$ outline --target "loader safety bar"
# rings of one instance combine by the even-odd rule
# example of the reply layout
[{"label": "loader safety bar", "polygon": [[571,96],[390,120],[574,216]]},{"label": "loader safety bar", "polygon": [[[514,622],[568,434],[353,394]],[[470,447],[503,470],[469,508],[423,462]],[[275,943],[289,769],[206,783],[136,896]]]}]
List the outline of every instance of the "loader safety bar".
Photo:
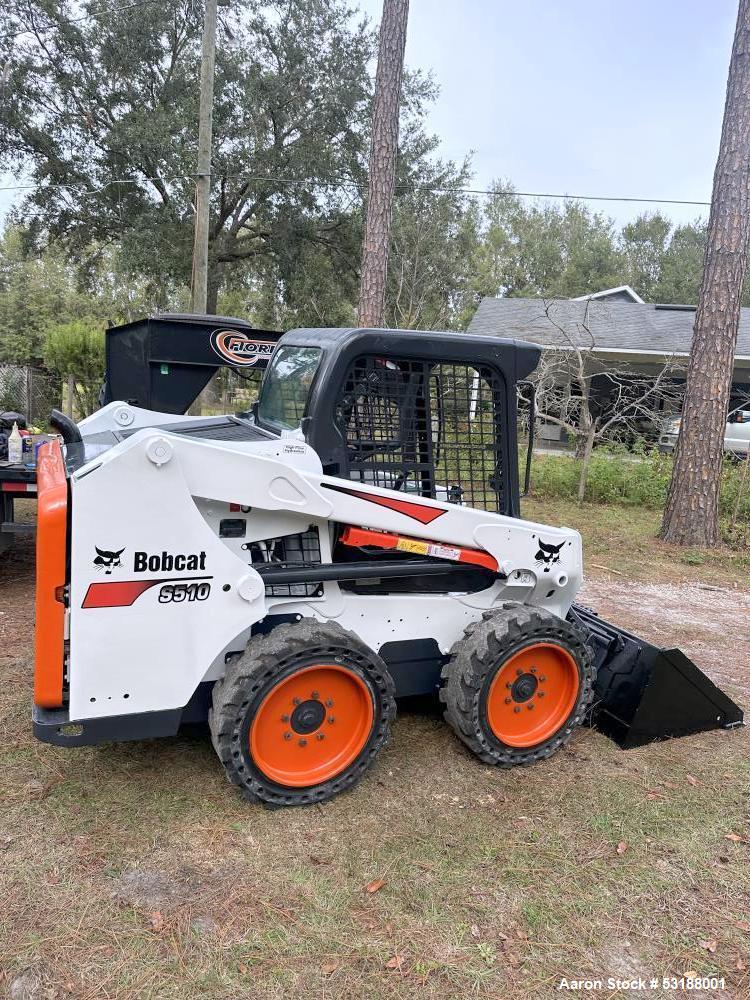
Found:
[{"label": "loader safety bar", "polygon": [[36,632],[34,698],[35,704],[43,708],[59,708],[63,703],[65,606],[64,593],[67,580],[67,534],[68,488],[65,466],[60,445],[56,440],[41,445],[38,453],[37,476],[38,503],[36,557]]},{"label": "loader safety bar", "polygon": [[497,572],[499,567],[496,561],[489,553],[474,549],[448,545],[443,543],[413,538],[383,531],[347,526],[341,536],[341,542],[345,545],[355,547],[390,549],[457,562],[479,566]]}]

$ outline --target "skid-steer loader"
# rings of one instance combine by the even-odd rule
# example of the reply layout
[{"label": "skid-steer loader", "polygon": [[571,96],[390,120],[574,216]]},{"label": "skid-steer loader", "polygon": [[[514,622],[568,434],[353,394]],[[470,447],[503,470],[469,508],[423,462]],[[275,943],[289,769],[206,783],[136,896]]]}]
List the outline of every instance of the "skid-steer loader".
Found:
[{"label": "skid-steer loader", "polygon": [[251,412],[200,419],[111,402],[77,426],[57,417],[66,445],[47,444],[40,457],[34,729],[40,740],[70,746],[175,734],[182,723],[208,719],[213,744],[228,776],[249,799],[273,806],[320,802],[353,785],[386,742],[399,696],[437,694],[453,731],[482,761],[507,767],[547,758],[569,741],[575,727],[589,719],[624,746],[742,723],[742,711],[678,650],[659,650],[573,603],[582,581],[582,547],[579,532],[520,519],[516,386],[535,369],[541,349],[529,343],[468,335],[362,329],[309,329],[289,331],[278,343]]}]

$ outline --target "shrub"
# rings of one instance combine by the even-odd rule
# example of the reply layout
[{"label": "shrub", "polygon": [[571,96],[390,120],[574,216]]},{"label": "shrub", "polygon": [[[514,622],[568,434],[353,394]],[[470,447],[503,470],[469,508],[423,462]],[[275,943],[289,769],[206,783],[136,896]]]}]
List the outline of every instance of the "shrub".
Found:
[{"label": "shrub", "polygon": [[79,413],[83,416],[90,414],[96,407],[104,370],[104,333],[101,325],[96,320],[82,319],[76,321],[50,327],[45,334],[43,351],[45,364],[63,378],[70,377]]}]

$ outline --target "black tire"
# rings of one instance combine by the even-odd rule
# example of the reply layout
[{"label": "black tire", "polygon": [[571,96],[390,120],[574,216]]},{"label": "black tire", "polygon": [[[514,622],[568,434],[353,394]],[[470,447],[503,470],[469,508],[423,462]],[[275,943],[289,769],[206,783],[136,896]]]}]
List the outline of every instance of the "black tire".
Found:
[{"label": "black tire", "polygon": [[[384,662],[353,633],[332,622],[323,623],[310,618],[279,625],[268,634],[255,636],[249,641],[244,654],[229,665],[224,677],[215,683],[209,721],[213,745],[231,782],[238,786],[247,800],[273,807],[320,803],[352,787],[370,766],[389,736],[391,722],[396,712],[393,681]],[[364,685],[372,701],[372,723],[367,739],[357,757],[340,773],[320,783],[295,787],[272,780],[252,757],[250,737],[252,723],[264,699],[282,682],[309,666],[329,664],[354,674]],[[284,739],[313,737],[314,730],[306,729]],[[319,724],[324,739],[324,722]]]},{"label": "black tire", "polygon": [[[505,604],[502,608],[489,612],[466,629],[463,637],[452,647],[450,659],[443,668],[440,697],[445,706],[444,717],[457,735],[476,756],[486,763],[506,767],[530,764],[550,756],[569,742],[575,729],[584,719],[592,700],[596,671],[582,633],[570,623],[542,609],[516,604]],[[575,661],[578,671],[578,687],[573,706],[554,733],[538,744],[524,747],[511,746],[499,740],[489,725],[487,702],[493,680],[508,659],[526,648],[541,643],[550,643],[562,647]],[[522,710],[513,704],[513,711]]]}]

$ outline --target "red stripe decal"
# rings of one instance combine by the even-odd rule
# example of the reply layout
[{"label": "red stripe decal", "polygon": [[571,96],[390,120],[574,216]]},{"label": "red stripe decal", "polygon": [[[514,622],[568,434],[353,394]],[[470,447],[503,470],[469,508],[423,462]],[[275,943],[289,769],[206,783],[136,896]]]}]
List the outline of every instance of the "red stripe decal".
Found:
[{"label": "red stripe decal", "polygon": [[418,521],[423,524],[428,524],[447,512],[447,510],[430,507],[414,502],[362,492],[328,484],[321,484],[326,488],[338,491],[375,504],[381,506],[386,507]]},{"label": "red stripe decal", "polygon": [[21,483],[7,482],[2,484],[2,492],[24,493],[27,492],[28,487],[26,483]]},{"label": "red stripe decal", "polygon": [[136,581],[94,583],[90,584],[81,608],[99,608],[132,606],[139,596],[152,587],[164,582],[164,580],[140,580]]}]

